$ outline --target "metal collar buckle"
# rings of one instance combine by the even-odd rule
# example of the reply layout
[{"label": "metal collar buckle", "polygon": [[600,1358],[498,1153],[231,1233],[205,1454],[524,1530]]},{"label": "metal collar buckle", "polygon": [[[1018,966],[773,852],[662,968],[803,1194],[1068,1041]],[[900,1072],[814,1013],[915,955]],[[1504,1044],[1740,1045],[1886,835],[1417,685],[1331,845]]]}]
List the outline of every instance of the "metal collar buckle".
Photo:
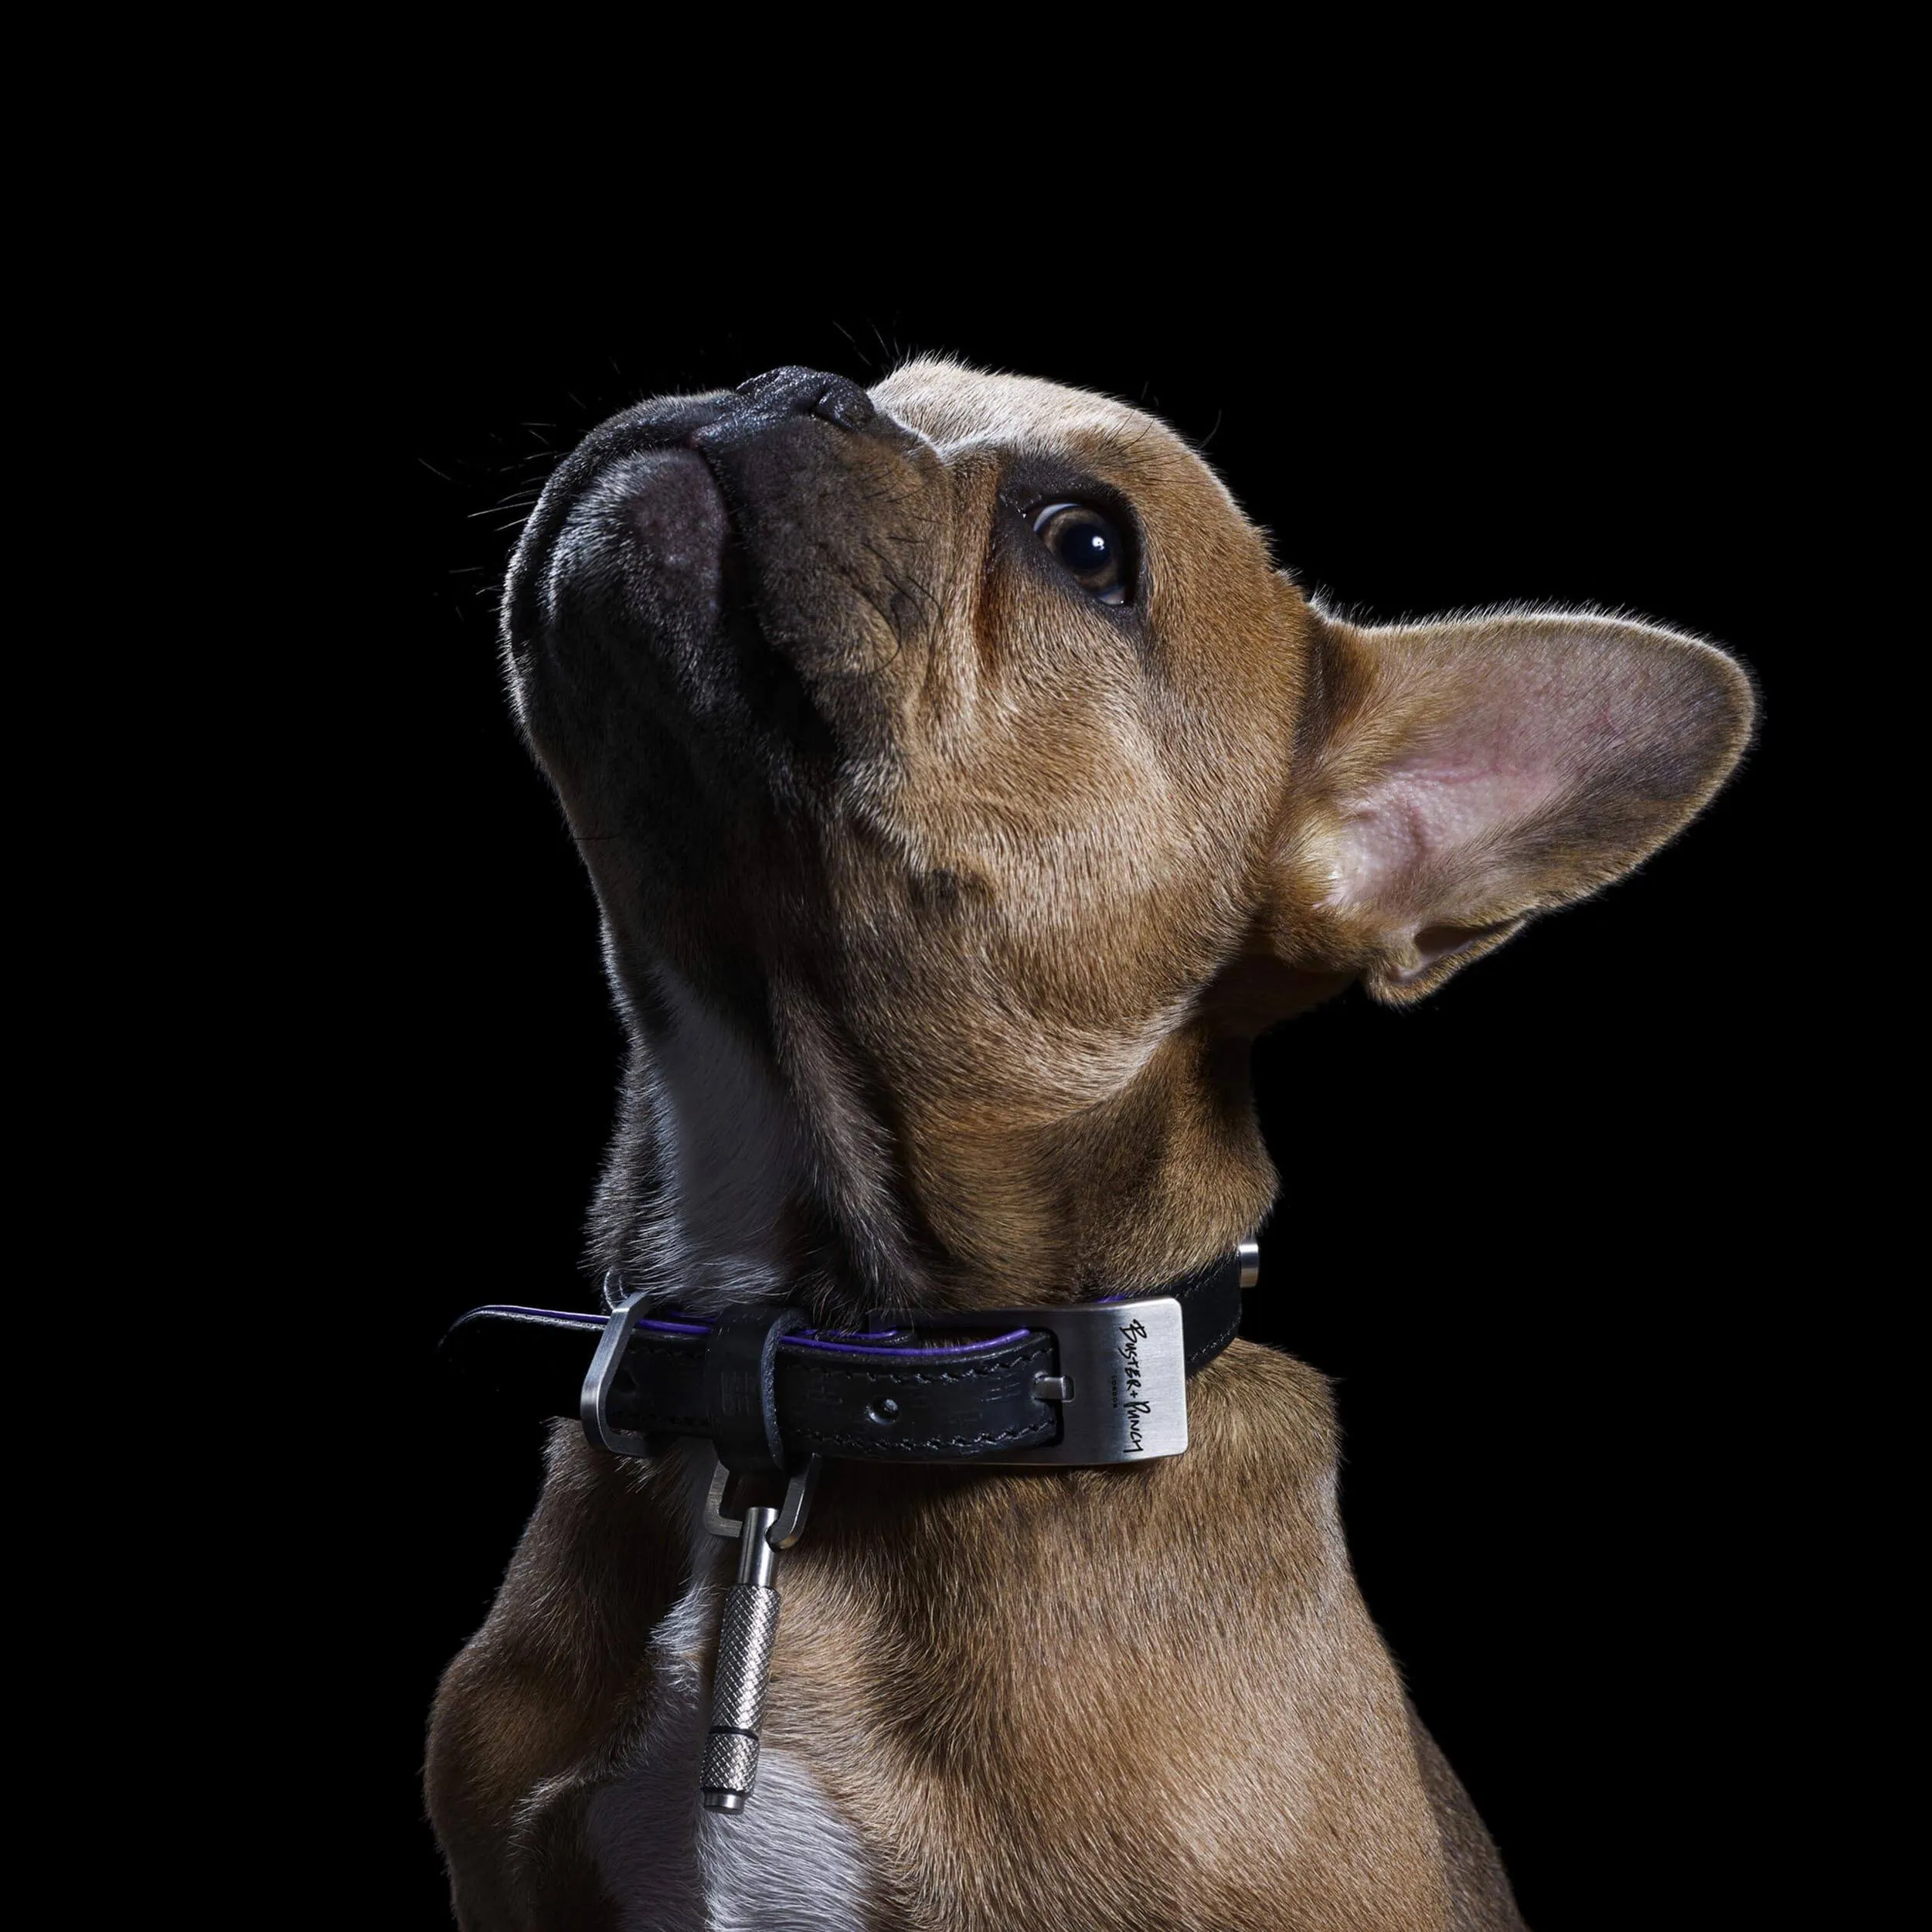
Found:
[{"label": "metal collar buckle", "polygon": [[648,1438],[641,1432],[621,1429],[611,1422],[607,1411],[609,1396],[623,1369],[625,1353],[651,1298],[642,1290],[628,1296],[608,1315],[580,1397],[580,1417],[590,1445],[620,1456],[641,1458],[650,1454]]},{"label": "metal collar buckle", "polygon": [[896,1311],[868,1318],[882,1325],[933,1329],[1022,1328],[1051,1333],[1057,1345],[1056,1372],[1035,1377],[1036,1393],[1060,1407],[1063,1432],[1056,1442],[972,1459],[974,1466],[1097,1466],[1137,1463],[1181,1454],[1189,1443],[1183,1318],[1179,1301],[1165,1298],[1105,1303],[951,1311]]}]

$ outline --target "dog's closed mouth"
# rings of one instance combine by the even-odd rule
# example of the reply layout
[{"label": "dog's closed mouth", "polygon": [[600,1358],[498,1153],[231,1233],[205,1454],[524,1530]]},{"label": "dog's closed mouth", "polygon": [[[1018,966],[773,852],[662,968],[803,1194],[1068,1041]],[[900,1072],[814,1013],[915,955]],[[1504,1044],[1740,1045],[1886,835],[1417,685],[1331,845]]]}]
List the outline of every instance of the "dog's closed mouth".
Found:
[{"label": "dog's closed mouth", "polygon": [[626,458],[593,494],[608,502],[612,492],[621,492],[614,521],[629,549],[626,573],[645,617],[663,623],[677,607],[694,620],[715,626],[723,614],[724,558],[733,535],[724,494],[709,464],[686,443]]},{"label": "dog's closed mouth", "polygon": [[[609,501],[612,476],[631,465],[685,452],[684,464],[696,462],[692,439],[724,413],[730,398],[710,395],[647,406],[611,420],[592,436],[554,472],[523,533],[506,580],[505,608],[508,641],[519,658],[534,649],[553,619],[560,566],[582,529],[586,506],[597,500]],[[687,484],[698,479],[688,466],[662,471],[665,481],[680,474]]]},{"label": "dog's closed mouth", "polygon": [[[610,740],[614,706],[628,706],[639,730],[684,740],[690,754],[764,773],[775,783],[833,753],[833,725],[813,698],[811,672],[845,667],[849,565],[833,555],[866,493],[849,488],[848,452],[872,415],[861,393],[834,388],[809,409],[817,389],[777,399],[757,395],[682,399],[643,409],[608,426],[559,470],[525,534],[505,588],[506,638],[522,694],[525,723],[556,757],[573,760]],[[798,580],[817,572],[821,591],[810,620],[800,622]]]}]

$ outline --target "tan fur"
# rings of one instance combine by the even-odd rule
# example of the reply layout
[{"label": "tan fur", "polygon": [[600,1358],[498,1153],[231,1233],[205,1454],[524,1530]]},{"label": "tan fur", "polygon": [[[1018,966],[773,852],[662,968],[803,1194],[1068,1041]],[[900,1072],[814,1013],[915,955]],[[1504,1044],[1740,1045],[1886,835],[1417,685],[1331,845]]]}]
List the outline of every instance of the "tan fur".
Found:
[{"label": "tan fur", "polygon": [[[733,942],[758,958],[770,1079],[797,1116],[818,1206],[863,1259],[818,1276],[804,1233],[794,1265],[824,1315],[855,1314],[883,1274],[901,1301],[987,1306],[1149,1287],[1247,1235],[1275,1192],[1247,1091],[1247,1045],[1260,1029],[1357,977],[1386,1000],[1416,998],[1526,922],[1623,872],[1689,820],[1734,764],[1750,726],[1749,686],[1720,653],[1646,625],[1529,611],[1379,631],[1311,608],[1200,459],[1157,422],[1104,399],[928,361],[880,384],[873,400],[910,437],[825,435],[838,503],[865,504],[781,553],[804,683],[842,736],[842,791],[781,862],[748,845],[726,900]],[[804,1762],[866,1849],[879,1927],[1478,1927],[1518,1923],[1486,1835],[1413,1714],[1354,1586],[1335,1513],[1335,1428],[1321,1379],[1290,1359],[1239,1342],[1190,1385],[1192,1447],[1158,1467],[1043,1475],[831,1466],[807,1540],[788,1558],[765,1740]],[[584,1840],[583,1808],[634,1756],[664,1668],[662,1615],[688,1586],[692,1457],[621,1467],[560,1430],[542,1502],[486,1627],[452,1668],[437,1702],[428,1787],[467,1928],[614,1924]],[[1015,464],[1072,465],[1134,504],[1145,534],[1144,599],[1128,631],[990,540]],[[614,835],[604,770],[544,718],[515,657],[532,736],[567,802],[618,947],[698,980],[724,947],[716,905],[637,883],[647,859]]]}]

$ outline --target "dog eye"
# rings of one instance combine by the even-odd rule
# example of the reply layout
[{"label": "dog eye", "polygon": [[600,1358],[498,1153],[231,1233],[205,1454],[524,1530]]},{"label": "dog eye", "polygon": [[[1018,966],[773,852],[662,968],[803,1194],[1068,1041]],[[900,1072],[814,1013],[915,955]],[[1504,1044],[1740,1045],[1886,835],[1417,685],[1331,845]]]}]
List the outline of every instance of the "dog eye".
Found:
[{"label": "dog eye", "polygon": [[1032,529],[1060,563],[1087,593],[1104,604],[1118,606],[1127,601],[1128,546],[1119,530],[1107,517],[1087,505],[1071,502],[1049,504],[1032,514]]}]

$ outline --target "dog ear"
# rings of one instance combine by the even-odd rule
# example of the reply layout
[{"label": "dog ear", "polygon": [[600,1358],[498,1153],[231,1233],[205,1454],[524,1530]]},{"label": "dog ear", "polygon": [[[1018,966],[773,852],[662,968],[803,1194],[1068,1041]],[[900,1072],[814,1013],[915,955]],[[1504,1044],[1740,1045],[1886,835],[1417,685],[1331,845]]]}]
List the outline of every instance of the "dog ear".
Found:
[{"label": "dog ear", "polygon": [[1399,1004],[1420,998],[1539,913],[1585,896],[1630,869],[1687,824],[1729,776],[1749,738],[1753,708],[1750,682],[1733,661],[1712,647],[1658,628],[1603,617],[1526,611],[1375,628],[1320,618],[1312,688],[1298,747],[1298,781],[1281,853],[1287,890],[1278,901],[1277,946],[1298,962],[1359,975],[1377,998]]}]

